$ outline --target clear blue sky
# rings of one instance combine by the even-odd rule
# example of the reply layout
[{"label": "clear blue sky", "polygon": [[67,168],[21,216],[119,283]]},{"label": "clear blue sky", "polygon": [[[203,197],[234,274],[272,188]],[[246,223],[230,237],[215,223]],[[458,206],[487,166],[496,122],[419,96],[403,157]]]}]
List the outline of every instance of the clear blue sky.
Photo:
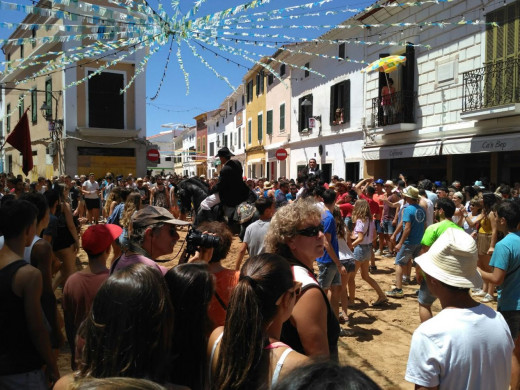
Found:
[{"label": "clear blue sky", "polygon": [[[176,54],[177,47],[174,43],[165,79],[158,98],[152,101],[150,98],[155,95],[163,74],[169,47],[169,42],[150,59],[147,69],[147,135],[153,135],[165,130],[160,124],[173,123],[194,124],[193,117],[203,112],[217,108],[224,98],[232,92],[228,85],[218,78],[195,57],[185,43],[181,44],[184,67],[189,74],[190,92],[187,96],[184,76],[179,67]],[[209,52],[194,44],[199,52],[211,66],[224,76],[228,77],[231,84],[237,87],[248,70],[228,62],[223,58]],[[259,22],[255,24],[272,25],[334,25],[352,16],[352,13],[341,13],[337,15],[307,17],[295,19],[283,19],[272,22]],[[374,1],[358,0],[334,0],[321,6],[305,10],[299,10],[283,15],[300,15],[306,13],[319,12],[324,15],[326,10],[338,10],[348,8],[361,8],[370,5]],[[243,31],[250,33],[271,34],[277,33],[297,37],[313,38],[325,33],[327,29],[251,29]],[[200,8],[195,17],[203,16],[244,3],[247,1],[227,0],[207,0]],[[256,8],[246,14],[266,11],[308,3],[304,0],[273,0],[268,4]],[[0,9],[0,22],[20,22],[26,14]],[[268,49],[257,46],[226,42],[233,46],[263,55],[273,53],[275,49]],[[250,68],[252,63],[238,56],[211,48],[223,56]],[[180,10],[184,15],[193,5],[192,1],[180,0]],[[13,31],[0,27],[0,38],[7,38]],[[163,2],[166,11],[172,15],[170,1]],[[19,4],[31,5],[30,0],[10,0]],[[152,0],[148,3],[156,10],[158,9],[158,0]],[[275,39],[258,38],[258,41],[275,41]],[[238,37],[252,41],[256,38]],[[4,60],[3,53],[0,53],[0,60]],[[276,38],[279,42],[284,39]]]}]

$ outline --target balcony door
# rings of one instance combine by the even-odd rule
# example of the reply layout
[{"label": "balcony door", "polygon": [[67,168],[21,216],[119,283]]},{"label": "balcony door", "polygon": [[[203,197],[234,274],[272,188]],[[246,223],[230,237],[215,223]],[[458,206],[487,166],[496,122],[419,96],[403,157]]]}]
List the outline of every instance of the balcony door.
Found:
[{"label": "balcony door", "polygon": [[[88,127],[99,128],[124,129],[124,102],[125,98],[124,94],[120,94],[120,90],[124,87],[124,77],[123,73],[103,72],[89,79],[88,84]],[[89,75],[94,71],[88,71]]]}]

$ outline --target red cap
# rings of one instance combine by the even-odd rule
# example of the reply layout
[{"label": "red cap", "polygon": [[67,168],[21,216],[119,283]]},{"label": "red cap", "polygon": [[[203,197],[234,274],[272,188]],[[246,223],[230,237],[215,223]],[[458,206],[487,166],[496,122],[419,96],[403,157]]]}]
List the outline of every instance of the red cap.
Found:
[{"label": "red cap", "polygon": [[88,255],[98,255],[104,252],[112,243],[117,238],[121,235],[122,229],[120,226],[112,224],[99,224],[90,226],[83,234],[82,239],[82,247]]}]

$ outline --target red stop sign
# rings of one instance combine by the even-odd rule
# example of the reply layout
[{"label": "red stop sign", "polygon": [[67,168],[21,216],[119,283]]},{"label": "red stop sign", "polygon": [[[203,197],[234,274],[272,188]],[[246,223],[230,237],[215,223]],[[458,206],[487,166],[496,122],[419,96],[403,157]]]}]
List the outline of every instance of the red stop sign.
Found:
[{"label": "red stop sign", "polygon": [[155,149],[151,149],[147,151],[147,160],[151,162],[158,162],[160,157],[160,153],[159,150]]},{"label": "red stop sign", "polygon": [[283,148],[281,148],[277,150],[275,154],[276,158],[281,161],[285,160],[288,156],[288,155],[287,151]]}]

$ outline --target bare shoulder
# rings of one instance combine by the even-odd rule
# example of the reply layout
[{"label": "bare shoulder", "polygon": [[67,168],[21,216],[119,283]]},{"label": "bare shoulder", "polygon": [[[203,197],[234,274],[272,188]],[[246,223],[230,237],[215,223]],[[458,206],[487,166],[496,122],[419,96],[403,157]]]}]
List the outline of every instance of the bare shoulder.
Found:
[{"label": "bare shoulder", "polygon": [[222,326],[218,327],[211,333],[211,334],[208,340],[207,349],[207,353],[208,357],[210,356],[214,345],[216,341],[220,336],[223,333],[224,327]]},{"label": "bare shoulder", "polygon": [[70,385],[74,382],[74,378],[72,374],[69,374],[62,377],[58,380],[54,386],[53,390],[65,390],[69,389]]},{"label": "bare shoulder", "polygon": [[287,356],[284,362],[283,367],[281,372],[281,376],[285,376],[288,373],[296,368],[300,367],[307,364],[311,364],[311,359],[307,356],[300,353],[296,351],[292,350]]}]

